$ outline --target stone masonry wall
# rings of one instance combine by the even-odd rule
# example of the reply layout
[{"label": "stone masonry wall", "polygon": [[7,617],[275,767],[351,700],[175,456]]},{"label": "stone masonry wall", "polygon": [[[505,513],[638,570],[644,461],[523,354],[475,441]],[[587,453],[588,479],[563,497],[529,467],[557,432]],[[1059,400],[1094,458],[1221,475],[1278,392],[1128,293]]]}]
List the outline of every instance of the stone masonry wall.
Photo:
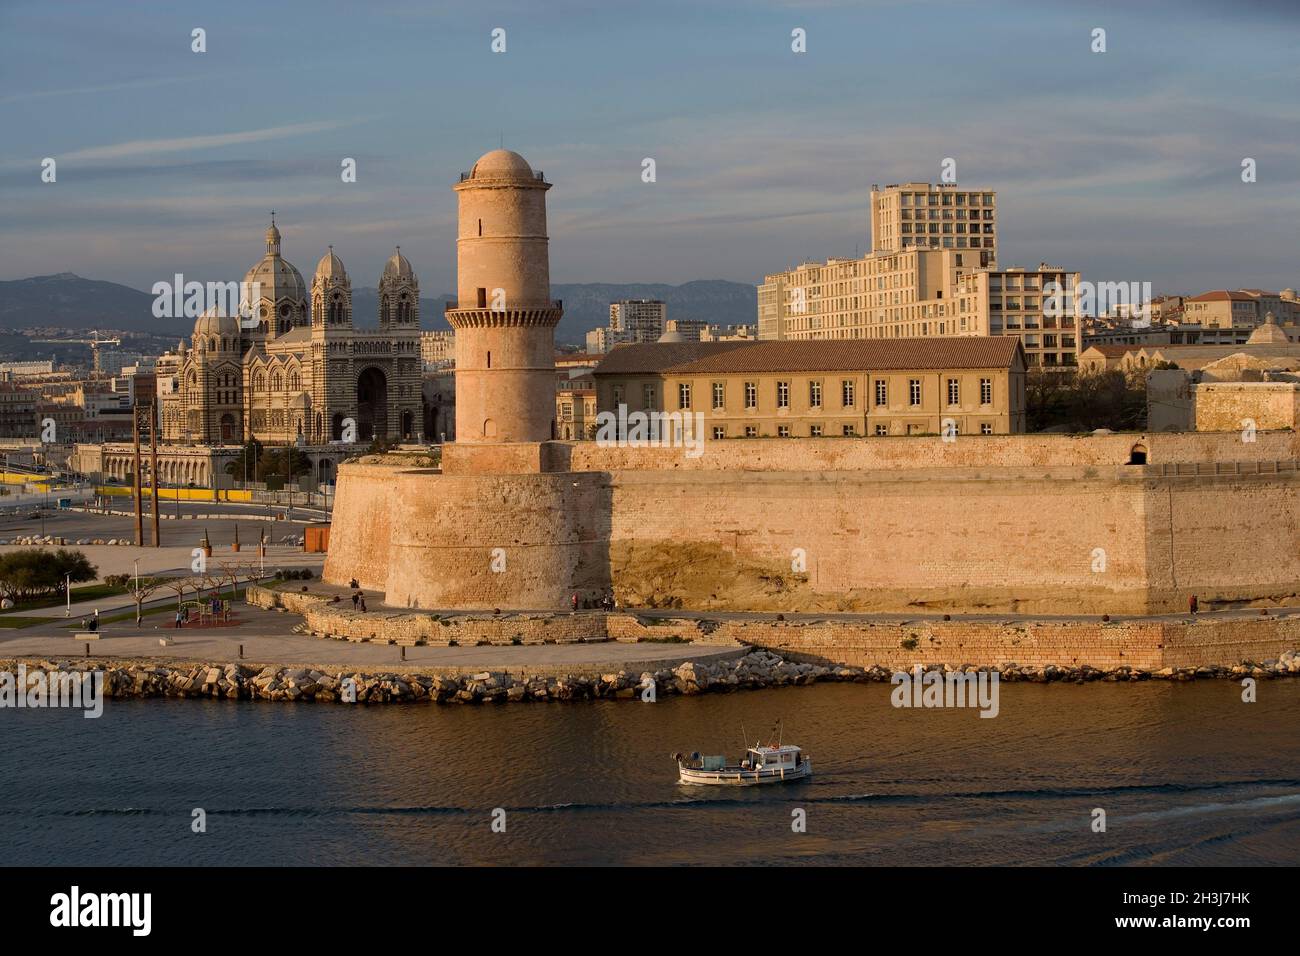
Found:
[{"label": "stone masonry wall", "polygon": [[[725,455],[746,453],[732,468],[656,467],[585,471],[598,462],[630,464],[687,460],[676,450],[563,447],[573,470],[506,474],[445,474],[401,466],[400,459],[343,466],[325,578],[383,592],[388,603],[410,608],[560,610],[574,593],[593,598],[613,589],[621,606],[790,611],[974,611],[1125,614],[1182,610],[1193,593],[1203,602],[1300,601],[1300,471],[1295,470],[1293,434],[1269,432],[1248,443],[1233,435],[1153,435],[1142,438],[1149,466],[1123,465],[1135,436],[996,436],[987,444],[972,437],[947,445],[937,440],[718,442]],[[975,465],[977,446],[994,455]]]},{"label": "stone masonry wall", "polygon": [[304,614],[308,628],[323,637],[356,641],[374,640],[403,645],[537,644],[611,640],[622,642],[680,642],[698,645],[753,645],[787,656],[847,666],[909,668],[916,663],[999,667],[1011,663],[1027,666],[1091,667],[1106,671],[1125,666],[1153,671],[1166,667],[1230,666],[1243,660],[1264,661],[1300,647],[1300,614],[1186,620],[1042,621],[955,620],[877,621],[753,618],[649,618],[630,612],[585,611],[574,614],[505,614],[498,616],[358,613],[345,606],[325,603],[322,598],[250,587],[248,600],[262,607],[279,606]]}]

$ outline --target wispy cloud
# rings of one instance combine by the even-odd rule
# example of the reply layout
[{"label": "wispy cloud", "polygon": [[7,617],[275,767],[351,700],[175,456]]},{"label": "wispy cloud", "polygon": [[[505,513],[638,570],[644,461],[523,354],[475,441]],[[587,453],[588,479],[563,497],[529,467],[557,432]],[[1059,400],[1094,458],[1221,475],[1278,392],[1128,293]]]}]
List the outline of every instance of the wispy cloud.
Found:
[{"label": "wispy cloud", "polygon": [[141,139],[114,144],[90,147],[61,154],[60,158],[66,161],[111,160],[165,153],[183,152],[290,138],[337,129],[349,125],[349,120],[328,120],[206,135],[157,139]]}]

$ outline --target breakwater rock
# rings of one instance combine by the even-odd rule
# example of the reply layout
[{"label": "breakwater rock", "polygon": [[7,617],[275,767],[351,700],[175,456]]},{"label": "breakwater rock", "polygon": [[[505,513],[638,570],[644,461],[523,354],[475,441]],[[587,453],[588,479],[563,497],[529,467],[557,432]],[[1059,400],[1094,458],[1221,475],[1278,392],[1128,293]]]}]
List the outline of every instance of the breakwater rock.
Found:
[{"label": "breakwater rock", "polygon": [[[740,658],[703,663],[689,662],[660,670],[600,674],[513,675],[499,670],[464,674],[376,672],[217,663],[68,660],[23,660],[29,676],[38,673],[104,671],[104,695],[115,699],[161,697],[373,703],[431,702],[468,704],[509,702],[648,698],[651,686],[656,697],[831,682],[889,682],[895,671],[884,667],[846,667],[794,661],[757,649]],[[1000,680],[1039,682],[1117,681],[1270,678],[1300,676],[1300,651],[1286,651],[1279,658],[1224,667],[1170,668],[1152,672],[1127,667],[1104,672],[1090,667],[1022,667],[1012,662],[997,668],[942,665],[925,666],[927,671],[998,672]],[[19,660],[0,661],[0,671],[15,672]]]}]

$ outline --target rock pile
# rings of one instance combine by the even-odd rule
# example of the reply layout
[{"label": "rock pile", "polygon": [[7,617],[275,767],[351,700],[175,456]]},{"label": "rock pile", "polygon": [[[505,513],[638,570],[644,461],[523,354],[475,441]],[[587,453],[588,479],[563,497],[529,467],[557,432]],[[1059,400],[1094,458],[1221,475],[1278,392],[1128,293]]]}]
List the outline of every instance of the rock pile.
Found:
[{"label": "rock pile", "polygon": [[[690,662],[652,672],[585,675],[522,676],[488,671],[467,675],[458,674],[326,672],[318,669],[269,666],[261,668],[236,664],[157,664],[123,661],[27,661],[27,673],[104,670],[106,695],[113,698],[194,697],[288,701],[395,703],[423,701],[464,704],[527,701],[561,701],[640,698],[653,686],[656,697],[831,682],[888,682],[895,671],[879,666],[864,668],[792,662],[767,651],[757,650],[737,659],[704,663]],[[1168,668],[1155,672],[1126,668],[1105,672],[1089,667],[1024,667],[1011,663],[998,668],[977,668],[972,666],[930,665],[926,670],[953,671],[998,671],[1002,680],[1042,682],[1129,681],[1152,679],[1189,680],[1201,678],[1272,678],[1300,674],[1300,651],[1287,651],[1277,659],[1241,663],[1230,667]],[[0,661],[0,670],[16,671],[17,661]]]}]

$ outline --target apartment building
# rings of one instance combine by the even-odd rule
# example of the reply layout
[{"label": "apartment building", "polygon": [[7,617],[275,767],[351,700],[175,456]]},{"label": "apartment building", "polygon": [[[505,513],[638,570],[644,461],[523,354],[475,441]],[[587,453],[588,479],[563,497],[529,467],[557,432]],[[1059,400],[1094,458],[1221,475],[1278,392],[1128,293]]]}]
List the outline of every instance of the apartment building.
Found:
[{"label": "apartment building", "polygon": [[988,268],[983,252],[909,249],[898,252],[876,252],[859,259],[832,259],[824,263],[805,263],[788,272],[768,275],[758,289],[758,331],[760,340],[934,338],[1014,334],[1021,339],[1029,367],[1072,367],[1077,364],[1080,342],[1077,290],[1080,274],[1042,263],[1036,270]]},{"label": "apartment building", "polygon": [[660,300],[642,299],[613,301],[609,306],[609,322],[607,327],[590,330],[586,336],[586,351],[591,354],[603,354],[613,349],[616,345],[655,342],[664,334],[669,323],[666,317],[666,304]]},{"label": "apartment building", "polygon": [[981,267],[992,268],[997,266],[996,193],[992,191],[973,191],[955,184],[933,184],[912,182],[881,187],[873,184],[870,195],[872,248],[874,252],[899,252],[910,248],[935,249],[976,250]]}]

